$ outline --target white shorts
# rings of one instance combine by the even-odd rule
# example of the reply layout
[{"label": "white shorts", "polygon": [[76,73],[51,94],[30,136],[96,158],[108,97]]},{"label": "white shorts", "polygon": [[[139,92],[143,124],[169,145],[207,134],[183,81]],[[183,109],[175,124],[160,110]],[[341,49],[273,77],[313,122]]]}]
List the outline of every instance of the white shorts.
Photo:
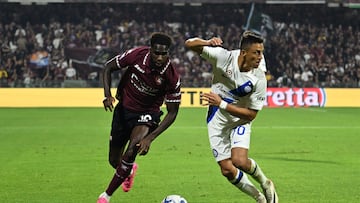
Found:
[{"label": "white shorts", "polygon": [[233,128],[227,128],[221,127],[220,128],[218,124],[214,124],[214,119],[208,123],[208,134],[211,148],[214,156],[217,162],[226,159],[231,158],[231,149],[237,147],[249,149],[250,143],[251,123],[247,123]]}]

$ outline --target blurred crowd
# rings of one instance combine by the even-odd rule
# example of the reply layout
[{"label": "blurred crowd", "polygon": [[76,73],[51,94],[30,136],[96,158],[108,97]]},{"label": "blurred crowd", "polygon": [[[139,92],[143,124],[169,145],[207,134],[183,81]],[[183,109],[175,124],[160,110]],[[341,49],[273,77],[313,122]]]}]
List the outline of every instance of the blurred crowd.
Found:
[{"label": "blurred crowd", "polygon": [[[80,84],[84,86],[101,87],[101,67],[83,70],[86,60],[80,67],[65,51],[69,49],[80,48],[92,50],[100,50],[110,48],[120,53],[135,46],[148,45],[148,38],[153,31],[164,31],[173,37],[174,45],[171,50],[171,57],[182,77],[183,87],[209,87],[211,83],[211,65],[184,47],[184,42],[187,38],[197,36],[204,38],[221,37],[226,48],[236,49],[241,35],[246,26],[250,5],[246,4],[204,4],[200,6],[164,4],[107,4],[103,3],[93,4],[85,3],[34,5],[23,5],[11,3],[0,3],[0,87],[64,87],[65,82],[74,81],[70,84]],[[360,15],[358,9],[342,8],[331,8],[324,5],[256,5],[257,12],[265,13],[271,17],[273,29],[266,29],[262,27],[259,31],[265,36],[265,55],[268,71],[267,70],[268,87],[360,87],[360,42],[359,21]],[[121,73],[114,77],[120,79]]]}]

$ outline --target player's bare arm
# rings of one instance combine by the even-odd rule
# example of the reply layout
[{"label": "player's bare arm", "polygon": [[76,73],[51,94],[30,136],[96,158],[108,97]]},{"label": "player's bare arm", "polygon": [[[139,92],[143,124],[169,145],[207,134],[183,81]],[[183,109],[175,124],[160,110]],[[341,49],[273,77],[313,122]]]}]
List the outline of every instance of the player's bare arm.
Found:
[{"label": "player's bare arm", "polygon": [[206,102],[201,105],[207,106],[205,105],[210,105],[217,106],[225,110],[234,116],[251,121],[255,118],[257,114],[257,110],[250,109],[246,108],[239,107],[228,103],[221,99],[221,97],[219,95],[212,92],[208,93],[205,93],[201,94],[201,100],[205,101]]},{"label": "player's bare arm", "polygon": [[221,46],[223,42],[221,38],[215,37],[212,38],[208,40],[205,40],[200,38],[194,37],[196,38],[191,38],[185,41],[185,46],[191,50],[198,53],[199,54],[201,54],[204,46]]},{"label": "player's bare arm", "polygon": [[104,96],[103,103],[105,110],[108,111],[108,109],[111,113],[114,107],[113,104],[115,102],[115,98],[112,96],[111,91],[111,74],[113,71],[120,70],[117,68],[116,59],[117,58],[114,58],[109,61],[109,62],[105,64],[105,67],[103,73],[104,92]]},{"label": "player's bare arm", "polygon": [[138,153],[141,155],[146,155],[148,152],[149,151],[151,142],[154,140],[172,124],[175,120],[178,113],[180,103],[166,103],[167,110],[167,114],[165,116],[163,120],[155,130],[151,133],[142,139],[137,145],[138,148],[139,146]]}]

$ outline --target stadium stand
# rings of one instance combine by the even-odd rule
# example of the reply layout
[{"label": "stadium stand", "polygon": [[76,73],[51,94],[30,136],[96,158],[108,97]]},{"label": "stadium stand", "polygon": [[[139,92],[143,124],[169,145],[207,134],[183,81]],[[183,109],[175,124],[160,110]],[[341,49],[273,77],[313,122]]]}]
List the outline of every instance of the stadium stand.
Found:
[{"label": "stadium stand", "polygon": [[[172,49],[172,56],[181,75],[184,87],[209,87],[211,79],[211,66],[185,48],[183,44],[186,39],[193,36],[200,36],[204,38],[219,36],[223,38],[225,48],[237,49],[239,37],[247,22],[250,4],[204,4],[197,6],[186,4],[180,6],[171,4],[155,4],[77,3],[37,5],[23,5],[15,3],[0,3],[0,87],[101,87],[101,72],[103,63],[116,54],[131,47],[148,44],[145,37],[154,31],[163,31],[174,37],[175,45]],[[256,10],[271,17],[273,29],[261,30],[266,38],[266,49],[265,54],[268,70],[267,75],[269,87],[360,87],[360,41],[359,22],[359,9],[340,7],[332,8],[325,5],[278,5],[258,4]],[[120,79],[121,73],[115,78]]]}]

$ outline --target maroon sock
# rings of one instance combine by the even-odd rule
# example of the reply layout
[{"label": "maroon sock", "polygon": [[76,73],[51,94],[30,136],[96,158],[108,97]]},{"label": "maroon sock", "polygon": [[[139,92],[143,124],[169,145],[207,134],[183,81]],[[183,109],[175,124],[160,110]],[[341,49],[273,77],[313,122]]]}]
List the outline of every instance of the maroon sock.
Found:
[{"label": "maroon sock", "polygon": [[110,197],[122,183],[125,179],[127,177],[128,177],[131,172],[133,164],[134,163],[129,163],[123,160],[122,159],[120,164],[116,169],[116,171],[106,191],[106,192]]}]

